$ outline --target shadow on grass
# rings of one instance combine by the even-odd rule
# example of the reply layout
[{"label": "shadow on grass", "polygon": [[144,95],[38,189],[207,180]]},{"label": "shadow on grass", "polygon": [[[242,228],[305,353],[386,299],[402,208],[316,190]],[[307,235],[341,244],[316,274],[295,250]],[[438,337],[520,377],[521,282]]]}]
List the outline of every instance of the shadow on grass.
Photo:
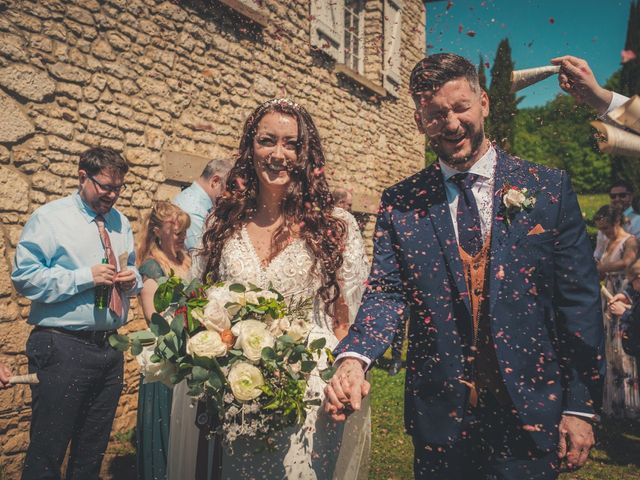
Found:
[{"label": "shadow on grass", "polygon": [[636,467],[640,467],[640,422],[631,420],[624,420],[608,418],[603,418],[603,428],[598,428],[598,443],[596,448],[606,454],[606,458],[600,460],[602,463],[612,465],[632,465]]}]

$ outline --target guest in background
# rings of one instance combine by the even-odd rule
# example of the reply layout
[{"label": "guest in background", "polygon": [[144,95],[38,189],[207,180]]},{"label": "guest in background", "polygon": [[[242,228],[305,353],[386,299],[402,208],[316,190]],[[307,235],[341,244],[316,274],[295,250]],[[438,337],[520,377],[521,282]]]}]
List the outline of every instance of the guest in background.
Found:
[{"label": "guest in background", "polygon": [[[640,239],[640,216],[635,211],[632,205],[634,197],[634,191],[631,184],[623,180],[618,180],[613,182],[609,190],[610,204],[612,208],[622,213],[622,228],[627,232]],[[607,241],[606,236],[599,230],[596,239],[596,245],[594,253],[594,257],[598,260],[602,257]]]},{"label": "guest in background", "polygon": [[[621,326],[623,347],[628,355],[635,357],[636,361],[636,374],[638,374],[638,369],[640,357],[640,260],[638,260],[627,270],[627,278],[628,286],[625,292],[616,294],[609,303],[609,310],[612,315],[619,316]],[[637,375],[635,380],[638,381]]]},{"label": "guest in background", "polygon": [[340,187],[335,189],[332,193],[335,202],[335,206],[343,209],[350,213],[352,212],[352,208],[353,198],[352,194],[349,190]]},{"label": "guest in background", "polygon": [[12,375],[12,373],[8,366],[3,363],[0,363],[0,388],[7,388],[11,386],[9,382],[9,380]]},{"label": "guest in background", "polygon": [[32,386],[32,414],[29,444],[22,479],[60,478],[61,465],[70,442],[67,478],[97,479],[123,385],[123,354],[110,346],[108,339],[128,319],[129,297],[139,293],[142,284],[135,262],[134,239],[128,218],[113,207],[125,185],[124,179],[129,167],[120,154],[108,148],[93,148],[81,153],[78,172],[79,189],[71,195],[51,202],[37,209],[26,223],[16,249],[14,267],[11,277],[17,292],[32,300],[28,323],[34,326],[26,345],[30,373],[38,374],[39,384]]},{"label": "guest in background", "polygon": [[[191,261],[185,247],[185,237],[191,222],[189,215],[172,203],[164,201],[156,201],[153,206],[141,229],[137,252],[137,257],[140,263],[139,270],[143,280],[143,288],[140,294],[140,301],[145,319],[148,325],[155,310],[153,298],[158,286],[158,278],[169,275],[171,271],[178,276],[186,280],[189,276]],[[139,391],[137,417],[137,470],[139,480],[157,480],[166,479],[166,471],[169,435],[170,416],[172,400],[172,389],[160,382],[145,383],[142,376]]]},{"label": "guest in background", "polygon": [[230,167],[228,162],[224,160],[211,160],[205,167],[199,178],[190,186],[181,192],[174,198],[173,203],[179,207],[189,215],[191,219],[191,225],[188,230],[185,245],[190,254],[200,243],[205,222],[210,211],[213,207],[217,197],[221,194],[224,184],[226,175]]},{"label": "guest in background", "polygon": [[[605,378],[603,409],[604,413],[610,416],[636,418],[640,412],[640,397],[638,393],[636,362],[634,358],[626,354],[622,349],[620,321],[619,317],[610,313],[608,306],[603,299],[603,308],[605,327],[605,354],[607,365],[607,374]],[[634,263],[637,257],[638,242],[634,236],[624,231],[622,227],[623,216],[620,210],[611,206],[604,206],[597,211],[594,217],[594,221],[599,231],[603,233],[606,239],[602,256],[597,266],[599,272],[604,279],[605,286],[610,293],[614,294],[623,293],[626,287],[625,276],[626,269]]]}]

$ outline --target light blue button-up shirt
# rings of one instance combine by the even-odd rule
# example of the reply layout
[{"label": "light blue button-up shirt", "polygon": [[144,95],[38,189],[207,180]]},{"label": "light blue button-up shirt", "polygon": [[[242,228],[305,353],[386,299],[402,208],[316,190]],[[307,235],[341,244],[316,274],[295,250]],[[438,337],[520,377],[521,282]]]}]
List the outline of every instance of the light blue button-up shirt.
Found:
[{"label": "light blue button-up shirt", "polygon": [[192,185],[181,192],[174,198],[173,203],[190,215],[191,223],[186,235],[185,246],[189,252],[198,247],[201,242],[205,221],[213,205],[212,200],[202,187],[197,182],[193,182]]},{"label": "light blue button-up shirt", "polygon": [[32,301],[28,323],[45,327],[60,327],[72,330],[106,330],[118,328],[126,322],[129,308],[129,296],[136,295],[142,287],[142,281],[135,264],[135,252],[133,236],[129,220],[113,207],[104,217],[106,229],[109,235],[113,250],[118,262],[123,253],[127,253],[127,267],[136,273],[136,285],[129,291],[122,293],[123,313],[120,319],[108,309],[96,309],[94,304],[95,292],[91,267],[101,262],[105,255],[95,220],[96,213],[84,203],[77,192],[69,196],[49,203],[37,209],[26,223],[16,250],[12,280],[17,291]]}]

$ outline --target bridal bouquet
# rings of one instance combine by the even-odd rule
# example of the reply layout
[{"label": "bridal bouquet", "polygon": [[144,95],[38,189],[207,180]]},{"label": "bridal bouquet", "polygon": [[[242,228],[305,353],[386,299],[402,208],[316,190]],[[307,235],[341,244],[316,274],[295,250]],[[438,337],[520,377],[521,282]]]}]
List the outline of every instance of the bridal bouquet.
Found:
[{"label": "bridal bouquet", "polygon": [[[152,316],[149,330],[125,335],[112,335],[109,340],[113,347],[122,351],[130,350],[139,360],[145,383],[157,381],[170,385],[186,380],[190,395],[206,402],[211,433],[222,432],[226,441],[231,442],[239,435],[264,436],[291,425],[303,423],[309,406],[319,404],[321,400],[305,397],[307,382],[325,346],[325,338],[307,342],[312,325],[308,319],[311,306],[310,298],[287,301],[273,288],[263,289],[251,284],[221,283],[206,287],[195,280],[185,286],[180,278],[172,275],[161,280],[154,298],[156,312]],[[326,382],[333,373],[332,369],[326,369],[319,374]]]}]

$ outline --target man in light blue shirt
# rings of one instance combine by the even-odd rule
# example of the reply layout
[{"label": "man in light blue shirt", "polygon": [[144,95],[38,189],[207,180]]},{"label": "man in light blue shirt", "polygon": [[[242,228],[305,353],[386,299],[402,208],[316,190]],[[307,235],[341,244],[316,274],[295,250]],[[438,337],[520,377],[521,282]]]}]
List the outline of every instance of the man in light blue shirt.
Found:
[{"label": "man in light blue shirt", "polygon": [[[29,323],[35,326],[27,342],[26,352],[29,362],[29,372],[38,374],[39,384],[32,386],[32,412],[31,437],[22,479],[59,478],[61,464],[70,441],[71,451],[67,472],[67,478],[98,478],[101,462],[108,442],[113,420],[123,384],[123,354],[110,347],[108,337],[127,320],[130,296],[137,295],[143,284],[135,265],[135,250],[131,227],[127,218],[113,207],[123,187],[128,165],[118,153],[110,149],[94,148],[81,154],[78,172],[79,188],[76,193],[49,203],[37,209],[26,223],[16,250],[12,280],[17,291],[32,301]],[[95,302],[96,288],[106,287],[112,299],[101,308]]]},{"label": "man in light blue shirt", "polygon": [[229,169],[229,162],[225,160],[211,160],[205,167],[200,177],[187,188],[181,192],[174,198],[173,203],[189,214],[191,220],[191,224],[187,232],[185,246],[190,253],[200,244],[206,219],[214,204],[217,197],[221,194],[224,189],[224,184],[226,175]]}]

